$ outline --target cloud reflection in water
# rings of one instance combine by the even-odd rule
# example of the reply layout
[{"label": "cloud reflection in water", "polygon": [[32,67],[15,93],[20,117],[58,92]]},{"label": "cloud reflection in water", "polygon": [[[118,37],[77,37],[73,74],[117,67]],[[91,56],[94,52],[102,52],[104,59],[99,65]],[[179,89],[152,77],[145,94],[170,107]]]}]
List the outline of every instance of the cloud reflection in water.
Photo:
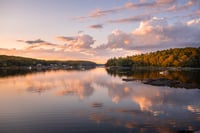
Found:
[{"label": "cloud reflection in water", "polygon": [[83,111],[85,116],[87,116],[90,121],[93,121],[98,124],[106,123],[115,126],[127,128],[131,130],[135,129],[139,132],[171,132],[183,130],[188,131],[194,131],[199,130],[200,116],[199,118],[200,108],[200,102],[199,104],[200,93],[200,89],[189,89],[191,90],[184,89],[152,86],[133,81],[134,82],[124,82],[118,77],[108,76],[103,67],[88,71],[71,71],[71,72],[60,70],[62,71],[52,71],[41,73],[32,74],[24,76],[17,76],[0,79],[1,86],[5,88],[0,91],[8,91],[20,90],[31,93],[34,92],[39,93],[45,97],[44,93],[56,97],[61,97],[65,98],[72,97],[83,100],[85,102],[81,103],[86,109],[85,110],[78,106],[77,109]]}]

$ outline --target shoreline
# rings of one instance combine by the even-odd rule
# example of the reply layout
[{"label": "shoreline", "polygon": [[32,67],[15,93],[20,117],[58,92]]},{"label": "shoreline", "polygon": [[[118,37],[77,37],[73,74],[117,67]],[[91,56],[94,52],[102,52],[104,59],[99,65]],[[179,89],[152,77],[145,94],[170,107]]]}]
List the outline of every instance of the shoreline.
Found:
[{"label": "shoreline", "polygon": [[129,70],[181,70],[179,71],[184,70],[200,70],[200,67],[166,67],[152,66],[141,66],[135,67],[137,66],[129,67],[115,66],[109,66],[111,67],[106,67],[106,69],[114,69]]}]

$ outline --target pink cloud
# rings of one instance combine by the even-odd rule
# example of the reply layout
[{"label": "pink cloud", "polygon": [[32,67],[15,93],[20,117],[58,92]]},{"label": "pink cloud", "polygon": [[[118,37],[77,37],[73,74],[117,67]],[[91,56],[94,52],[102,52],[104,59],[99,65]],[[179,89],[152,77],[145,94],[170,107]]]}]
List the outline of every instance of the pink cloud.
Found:
[{"label": "pink cloud", "polygon": [[177,2],[177,0],[156,0],[156,3],[161,4],[171,4]]},{"label": "pink cloud", "polygon": [[0,49],[1,54],[22,56],[36,58],[48,59],[71,60],[87,60],[94,61],[100,63],[105,63],[108,58],[115,57],[131,55],[140,53],[150,51],[169,48],[176,47],[184,47],[189,46],[200,47],[200,37],[199,39],[200,31],[200,19],[194,19],[184,23],[168,24],[167,19],[165,18],[158,18],[154,17],[149,20],[142,20],[137,28],[132,31],[133,32],[128,33],[121,30],[114,30],[111,34],[107,36],[107,41],[94,47],[95,39],[90,35],[85,34],[81,34],[74,36],[60,36],[56,38],[61,42],[61,44],[57,44],[49,42],[39,39],[29,41],[19,40],[27,44],[27,47],[18,50],[14,49]]},{"label": "pink cloud", "polygon": [[122,31],[118,30],[113,31],[108,37],[107,43],[104,44],[98,47],[100,49],[104,49],[108,48],[113,49],[119,48],[127,50],[139,50],[146,51],[149,49],[153,50],[154,49],[159,49],[175,47],[179,47],[194,46],[196,47],[200,46],[200,40],[199,38],[200,30],[199,26],[200,22],[198,19],[189,21],[186,23],[180,23],[172,25],[168,25],[167,20],[164,18],[158,18],[154,17],[152,19],[140,22],[140,23],[139,27],[135,29],[132,33],[126,33]]},{"label": "pink cloud", "polygon": [[92,36],[88,35],[77,35],[79,36],[69,37],[61,36],[57,37],[57,39],[65,43],[65,46],[70,49],[90,49],[91,47],[95,42],[95,41]]},{"label": "pink cloud", "polygon": [[126,18],[119,19],[113,20],[106,21],[109,23],[121,23],[134,22],[138,22],[150,19],[151,17],[148,15],[137,15],[139,16],[134,16]]},{"label": "pink cloud", "polygon": [[123,10],[123,7],[119,7],[115,8],[106,10],[102,10],[98,9],[94,11],[91,12],[89,16],[89,17],[93,17],[92,18],[104,16],[109,14],[118,12],[119,11]]},{"label": "pink cloud", "polygon": [[[92,11],[86,16],[77,17],[76,19],[78,20],[82,20],[92,18],[97,18],[109,15],[116,15],[116,13],[119,13],[128,10],[134,10],[141,11],[142,9],[143,13],[147,10],[146,14],[147,13],[150,15],[154,15],[162,13],[166,13],[166,12],[170,13],[170,12],[187,10],[192,7],[200,7],[200,1],[198,0],[189,0],[184,3],[185,2],[181,2],[181,3],[177,0],[158,0],[150,1],[150,2],[146,0],[142,0],[138,2],[128,2],[123,5],[109,9],[97,9],[93,11]],[[118,23],[124,22],[128,22],[138,20],[134,17],[138,17],[133,15],[133,17],[127,18],[118,19],[114,20],[110,20],[107,22],[115,23],[120,22]]]}]

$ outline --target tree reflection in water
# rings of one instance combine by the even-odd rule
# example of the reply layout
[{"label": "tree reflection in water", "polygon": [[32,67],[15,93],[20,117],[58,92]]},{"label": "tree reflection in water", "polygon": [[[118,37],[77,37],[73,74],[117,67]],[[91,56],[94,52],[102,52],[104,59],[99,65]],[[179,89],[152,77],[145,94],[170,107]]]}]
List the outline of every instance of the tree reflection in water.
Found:
[{"label": "tree reflection in water", "polygon": [[136,70],[122,69],[106,69],[106,70],[109,75],[115,76],[114,77],[118,76],[122,78],[124,77],[132,79],[131,78],[138,80],[140,80],[142,81],[146,79],[155,79],[164,78],[168,79],[172,81],[177,81],[179,82],[178,86],[177,84],[172,84],[168,85],[171,87],[180,88],[189,88],[187,89],[194,88],[200,88],[200,70],[163,70],[139,69],[140,70],[134,69]]},{"label": "tree reflection in water", "polygon": [[[24,114],[32,116],[35,119],[30,119],[36,123],[37,123],[46,116],[49,123],[54,123],[51,125],[46,125],[43,123],[42,128],[48,128],[56,126],[56,124],[64,124],[68,123],[68,128],[62,129],[65,131],[70,131],[69,128],[75,131],[89,131],[93,129],[100,132],[107,131],[112,132],[114,128],[120,129],[115,132],[170,132],[191,132],[200,130],[200,119],[199,115],[200,111],[200,89],[189,89],[158,86],[152,86],[136,81],[126,82],[121,79],[124,77],[136,78],[142,80],[146,78],[150,78],[165,77],[179,80],[182,82],[190,82],[198,84],[198,72],[189,73],[188,71],[181,72],[177,71],[170,71],[165,75],[160,74],[159,71],[133,71],[135,72],[125,71],[114,72],[107,71],[103,68],[97,68],[89,71],[67,71],[63,70],[55,71],[48,71],[39,73],[32,73],[24,75],[10,76],[5,76],[0,78],[1,87],[0,100],[1,109],[0,110],[0,119],[4,114],[3,110],[15,111],[16,116]],[[41,113],[46,112],[43,117],[39,117],[38,113]],[[16,106],[6,106],[11,104],[14,102]],[[22,109],[17,106],[26,105]],[[81,125],[72,125],[75,123],[79,123]],[[49,120],[53,116],[53,121]],[[38,109],[37,111],[33,111],[33,109]],[[25,111],[27,113],[20,113]],[[80,115],[73,115],[75,114],[82,114]],[[75,126],[79,128],[74,129]],[[1,124],[4,121],[0,121]],[[84,123],[80,123],[81,120]],[[0,124],[0,130],[2,127]],[[29,125],[33,126],[34,124]]]}]

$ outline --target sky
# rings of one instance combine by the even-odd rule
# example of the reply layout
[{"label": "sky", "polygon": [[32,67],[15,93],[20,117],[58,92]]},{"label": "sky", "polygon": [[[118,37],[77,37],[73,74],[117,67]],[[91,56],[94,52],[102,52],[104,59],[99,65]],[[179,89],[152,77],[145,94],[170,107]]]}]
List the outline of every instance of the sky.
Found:
[{"label": "sky", "polygon": [[97,63],[105,63],[107,59],[114,57],[126,56],[150,52],[164,49],[188,47],[200,47],[200,0],[0,0],[0,54],[20,56],[50,60],[86,60],[93,61]]}]

